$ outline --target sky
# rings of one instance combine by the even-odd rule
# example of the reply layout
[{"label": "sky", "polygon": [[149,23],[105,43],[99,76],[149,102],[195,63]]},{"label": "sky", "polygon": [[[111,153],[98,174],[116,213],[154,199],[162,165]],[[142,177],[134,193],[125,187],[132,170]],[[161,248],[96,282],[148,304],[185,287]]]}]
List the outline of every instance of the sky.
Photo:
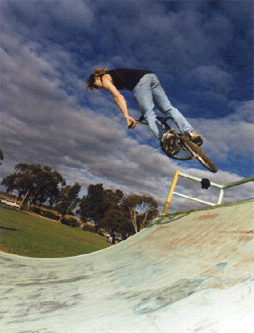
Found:
[{"label": "sky", "polygon": [[[1,96],[0,145],[5,157],[0,168],[0,179],[13,172],[17,163],[30,163],[47,165],[61,173],[69,185],[79,182],[82,187],[81,196],[86,195],[88,185],[102,183],[106,189],[121,189],[126,195],[131,193],[152,195],[163,206],[176,169],[193,176],[209,179],[218,184],[227,184],[253,175],[254,156],[253,41],[253,1],[205,1],[107,0],[47,0],[1,0],[1,33],[0,38],[1,56]],[[219,169],[215,175],[194,161],[180,162],[167,158],[159,148],[159,144],[147,126],[139,125],[133,131],[128,129],[122,114],[115,104],[112,96],[105,91],[87,91],[86,80],[95,67],[150,69],[158,76],[171,103],[180,110],[197,131],[204,137],[203,148]],[[198,183],[180,178],[176,191],[216,203],[218,191],[212,187],[204,191]],[[254,182],[227,191],[224,201],[237,201],[253,197]],[[140,113],[131,92],[121,91],[126,99],[130,115],[137,119]],[[173,211],[196,207],[195,203],[174,197],[171,206]]]}]

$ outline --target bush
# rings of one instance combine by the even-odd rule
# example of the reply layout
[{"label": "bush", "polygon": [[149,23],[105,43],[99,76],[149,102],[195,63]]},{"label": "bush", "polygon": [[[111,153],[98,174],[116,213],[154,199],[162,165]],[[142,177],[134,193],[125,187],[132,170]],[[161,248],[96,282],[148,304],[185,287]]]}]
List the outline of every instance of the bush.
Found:
[{"label": "bush", "polygon": [[86,223],[82,223],[82,224],[81,226],[82,230],[90,232],[95,232],[95,229],[93,225]]},{"label": "bush", "polygon": [[30,212],[32,212],[36,214],[43,215],[41,213],[41,209],[37,207],[31,207]]},{"label": "bush", "polygon": [[41,216],[51,219],[59,221],[57,220],[59,220],[59,216],[56,212],[52,211],[46,210],[41,209]]},{"label": "bush", "polygon": [[76,218],[72,217],[68,218],[67,217],[64,217],[61,219],[61,223],[72,227],[79,227],[80,224],[79,223]]}]

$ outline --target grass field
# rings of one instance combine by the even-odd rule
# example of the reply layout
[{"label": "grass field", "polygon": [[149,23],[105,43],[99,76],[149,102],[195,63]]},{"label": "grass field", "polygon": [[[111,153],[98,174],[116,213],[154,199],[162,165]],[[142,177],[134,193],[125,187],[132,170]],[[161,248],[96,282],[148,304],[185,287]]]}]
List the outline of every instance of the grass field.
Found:
[{"label": "grass field", "polygon": [[2,206],[0,206],[0,250],[8,253],[17,254],[23,256],[46,258],[63,257],[72,256],[89,253],[111,246],[104,237],[93,233],[84,231],[41,218],[24,212]]}]

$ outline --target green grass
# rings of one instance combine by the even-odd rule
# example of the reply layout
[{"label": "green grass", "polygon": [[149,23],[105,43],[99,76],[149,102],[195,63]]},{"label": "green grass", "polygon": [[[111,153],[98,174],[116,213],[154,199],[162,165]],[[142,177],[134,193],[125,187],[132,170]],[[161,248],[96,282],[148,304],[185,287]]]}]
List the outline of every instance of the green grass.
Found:
[{"label": "green grass", "polygon": [[25,212],[19,211],[13,209],[0,206],[0,250],[9,253],[32,257],[47,258],[72,256],[89,253],[111,246],[104,237],[90,232],[83,231],[80,229],[67,226],[35,216],[29,214]]}]

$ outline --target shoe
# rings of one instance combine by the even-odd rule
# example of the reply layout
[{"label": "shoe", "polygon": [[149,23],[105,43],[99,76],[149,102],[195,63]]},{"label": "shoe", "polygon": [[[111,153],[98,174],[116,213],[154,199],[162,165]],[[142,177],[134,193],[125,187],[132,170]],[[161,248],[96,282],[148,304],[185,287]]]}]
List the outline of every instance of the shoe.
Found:
[{"label": "shoe", "polygon": [[188,137],[189,136],[191,141],[195,143],[197,146],[201,146],[203,144],[203,140],[201,136],[196,132],[194,131],[192,131],[188,133]]},{"label": "shoe", "polygon": [[163,151],[167,154],[171,156],[178,152],[179,150],[177,146],[176,145],[176,138],[174,134],[169,131],[168,131],[164,133],[161,140],[161,146]]}]

